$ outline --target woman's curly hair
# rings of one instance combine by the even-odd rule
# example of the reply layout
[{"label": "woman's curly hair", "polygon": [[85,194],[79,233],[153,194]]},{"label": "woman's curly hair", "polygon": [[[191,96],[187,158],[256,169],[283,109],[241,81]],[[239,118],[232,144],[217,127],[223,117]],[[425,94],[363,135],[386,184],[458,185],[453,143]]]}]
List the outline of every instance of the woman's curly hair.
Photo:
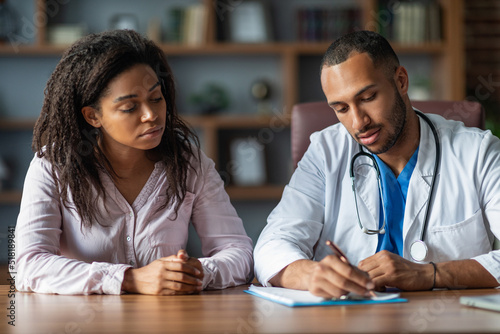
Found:
[{"label": "woman's curly hair", "polygon": [[156,72],[166,104],[167,112],[165,128],[160,145],[150,151],[160,158],[165,164],[168,183],[167,192],[167,201],[163,207],[176,203],[175,210],[176,214],[186,194],[188,172],[191,167],[190,159],[194,156],[199,157],[199,141],[194,132],[179,118],[176,108],[174,78],[163,51],[151,41],[130,30],[116,30],[86,36],[75,43],[66,50],[47,83],[42,110],[34,129],[32,147],[39,157],[45,157],[52,165],[52,175],[59,190],[62,202],[67,208],[72,199],[76,210],[82,220],[82,227],[91,227],[94,222],[99,223],[100,212],[96,212],[97,203],[105,199],[105,192],[99,177],[99,170],[113,171],[109,162],[99,147],[99,131],[86,122],[81,109],[86,106],[92,106],[99,110],[99,101],[111,80],[123,72],[138,64],[147,64]]}]

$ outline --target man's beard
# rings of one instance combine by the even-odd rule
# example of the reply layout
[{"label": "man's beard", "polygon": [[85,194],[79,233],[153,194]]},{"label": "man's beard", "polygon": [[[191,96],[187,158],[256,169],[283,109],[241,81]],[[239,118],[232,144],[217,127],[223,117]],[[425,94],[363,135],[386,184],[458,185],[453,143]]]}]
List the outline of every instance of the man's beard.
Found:
[{"label": "man's beard", "polygon": [[[394,104],[392,108],[392,112],[390,116],[390,120],[394,126],[394,132],[390,133],[388,138],[384,146],[376,151],[369,148],[365,147],[370,153],[378,155],[386,152],[393,147],[398,140],[401,136],[406,122],[406,106],[396,87],[394,87],[395,91],[395,99]],[[369,130],[368,128],[364,131]]]}]

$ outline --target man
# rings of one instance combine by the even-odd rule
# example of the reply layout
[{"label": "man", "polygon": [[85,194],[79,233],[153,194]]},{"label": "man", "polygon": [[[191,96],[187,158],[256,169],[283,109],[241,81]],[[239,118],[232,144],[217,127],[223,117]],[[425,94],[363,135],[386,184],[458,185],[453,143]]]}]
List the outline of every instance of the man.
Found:
[{"label": "man", "polygon": [[[343,36],[331,45],[324,56],[321,66],[321,85],[328,102],[341,122],[312,135],[310,145],[285,190],[281,201],[271,214],[255,248],[255,272],[261,284],[308,290],[321,297],[338,297],[349,292],[366,295],[373,289],[382,290],[386,287],[395,287],[404,290],[425,290],[434,288],[497,287],[500,281],[500,253],[492,250],[494,236],[500,236],[500,141],[488,131],[465,127],[462,123],[429,114],[430,124],[412,108],[408,95],[408,74],[387,41],[375,32],[361,31]],[[429,210],[424,240],[428,255],[417,261],[412,259],[410,249],[415,240],[419,240],[428,205]],[[367,185],[377,183],[371,159],[376,160],[380,168],[382,196]],[[363,156],[356,159],[353,167],[356,183],[356,194],[352,191],[350,173],[352,157],[361,150],[374,158]],[[345,257],[335,254],[327,244],[330,239],[345,253]],[[439,173],[434,175],[437,144],[441,149]],[[434,138],[431,125],[437,130],[439,141]],[[434,178],[435,183],[430,203],[431,183]]]}]

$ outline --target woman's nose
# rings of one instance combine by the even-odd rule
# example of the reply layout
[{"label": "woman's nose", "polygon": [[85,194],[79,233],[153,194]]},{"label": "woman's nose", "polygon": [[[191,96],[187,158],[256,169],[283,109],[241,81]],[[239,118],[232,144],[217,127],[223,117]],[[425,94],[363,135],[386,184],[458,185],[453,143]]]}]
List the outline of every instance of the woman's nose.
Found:
[{"label": "woman's nose", "polygon": [[158,115],[154,110],[154,109],[149,106],[145,106],[142,114],[141,119],[143,122],[152,121],[156,120],[158,116]]}]

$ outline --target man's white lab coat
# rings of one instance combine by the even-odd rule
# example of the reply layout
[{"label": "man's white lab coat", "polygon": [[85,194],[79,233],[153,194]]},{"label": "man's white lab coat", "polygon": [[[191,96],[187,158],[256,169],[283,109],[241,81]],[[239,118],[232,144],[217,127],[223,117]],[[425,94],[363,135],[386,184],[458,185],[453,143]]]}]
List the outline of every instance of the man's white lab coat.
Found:
[{"label": "man's white lab coat", "polygon": [[[358,145],[340,123],[312,135],[309,147],[284,191],[281,201],[269,216],[267,225],[262,232],[254,250],[255,264],[255,273],[260,283],[266,286],[271,278],[289,264],[300,259],[320,260],[331,252],[324,242],[329,239],[335,242],[346,254],[353,265],[377,252],[378,235],[367,235],[359,228],[349,170],[351,159],[359,150]],[[424,240],[429,250],[427,261],[438,262],[473,258],[480,263],[500,282],[500,251],[492,251],[494,236],[500,237],[500,140],[489,132],[466,127],[460,122],[446,120],[441,116],[428,114],[439,134],[441,149],[441,161],[430,209],[428,225]],[[424,219],[436,157],[435,141],[429,125],[420,118],[420,137],[418,159],[410,180],[404,217],[403,232],[403,257],[410,260],[410,244],[419,239]],[[358,207],[362,222],[368,228],[378,228],[380,202],[373,169],[357,167]]]}]

